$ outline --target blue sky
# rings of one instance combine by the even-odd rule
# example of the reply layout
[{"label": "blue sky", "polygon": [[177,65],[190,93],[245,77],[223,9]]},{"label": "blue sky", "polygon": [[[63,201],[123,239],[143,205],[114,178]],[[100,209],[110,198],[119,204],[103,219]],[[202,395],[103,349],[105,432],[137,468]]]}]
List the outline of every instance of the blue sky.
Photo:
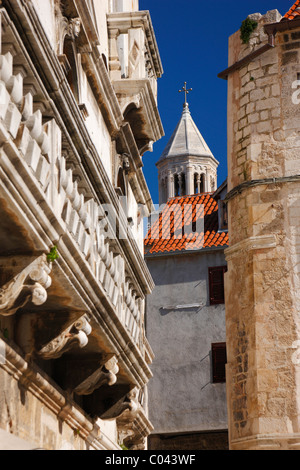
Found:
[{"label": "blue sky", "polygon": [[186,81],[189,88],[193,88],[193,92],[188,97],[191,113],[194,120],[215,157],[220,163],[218,170],[218,182],[220,186],[227,176],[227,82],[218,78],[218,73],[227,68],[228,60],[228,38],[240,28],[242,22],[249,14],[259,12],[263,14],[270,10],[277,9],[283,16],[295,2],[291,0],[244,0],[240,3],[236,0],[214,0],[209,2],[201,0],[140,0],[140,10],[149,10],[154,28],[164,70],[164,75],[158,81],[158,106],[166,136],[154,144],[153,153],[147,152],[143,158],[145,175],[154,203],[158,204],[158,188],[157,169],[155,165],[164,149],[181,116],[183,100],[183,94],[178,92]]}]

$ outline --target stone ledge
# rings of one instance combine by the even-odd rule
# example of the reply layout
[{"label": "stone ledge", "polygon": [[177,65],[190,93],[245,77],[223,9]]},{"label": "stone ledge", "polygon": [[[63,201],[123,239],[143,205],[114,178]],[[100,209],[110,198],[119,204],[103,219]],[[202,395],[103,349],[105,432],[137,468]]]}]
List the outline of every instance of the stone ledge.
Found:
[{"label": "stone ledge", "polygon": [[300,450],[300,436],[299,432],[294,434],[279,434],[259,435],[251,436],[241,439],[231,440],[231,450]]},{"label": "stone ledge", "polygon": [[256,237],[251,237],[240,242],[232,246],[225,250],[226,261],[230,260],[234,257],[239,255],[241,251],[250,251],[268,249],[274,248],[277,246],[276,239],[275,235],[268,235],[264,236]]}]

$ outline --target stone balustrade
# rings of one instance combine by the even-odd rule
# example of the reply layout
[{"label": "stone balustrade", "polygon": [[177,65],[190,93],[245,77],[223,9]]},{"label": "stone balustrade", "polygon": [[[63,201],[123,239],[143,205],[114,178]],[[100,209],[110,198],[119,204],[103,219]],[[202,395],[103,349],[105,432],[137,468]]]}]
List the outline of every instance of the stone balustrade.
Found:
[{"label": "stone balustrade", "polygon": [[[21,74],[13,75],[13,58],[10,52],[0,56],[0,119],[19,151],[19,154],[28,167],[31,176],[38,184],[41,193],[47,203],[50,207],[56,220],[71,236],[76,245],[79,252],[87,263],[95,278],[103,287],[118,316],[123,319],[125,328],[137,345],[141,334],[139,323],[139,304],[132,290],[125,281],[125,263],[121,254],[117,252],[106,231],[109,222],[106,218],[105,209],[94,199],[86,200],[85,196],[81,194],[72,169],[68,168],[67,160],[62,154],[62,132],[54,119],[44,123],[42,112],[33,110],[33,98],[31,92],[23,96],[23,79]],[[0,135],[0,145],[4,143],[6,136]]]}]

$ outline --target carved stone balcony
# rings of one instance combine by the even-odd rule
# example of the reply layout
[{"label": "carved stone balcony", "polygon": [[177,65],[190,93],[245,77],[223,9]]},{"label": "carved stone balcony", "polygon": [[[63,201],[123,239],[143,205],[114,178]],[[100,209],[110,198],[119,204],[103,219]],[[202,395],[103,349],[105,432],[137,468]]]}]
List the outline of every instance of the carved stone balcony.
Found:
[{"label": "carved stone balcony", "polygon": [[146,151],[152,149],[152,143],[163,137],[164,131],[157,108],[157,78],[163,74],[162,66],[150,16],[148,11],[140,12],[126,12],[109,14],[107,19],[108,25],[110,48],[110,59],[109,63],[111,79],[125,119],[130,125],[141,155]]},{"label": "carved stone balcony", "polygon": [[[51,101],[45,90],[16,30],[11,24],[5,10],[1,10],[2,20],[2,49],[0,55],[0,207],[1,214],[0,237],[0,329],[21,349],[25,361],[35,361],[65,391],[73,395],[77,403],[95,417],[120,416],[115,410],[119,402],[124,402],[133,388],[141,390],[152,376],[148,364],[149,355],[144,336],[144,298],[153,286],[151,277],[139,258],[129,260],[137,251],[129,235],[120,243],[115,227],[92,187],[85,172],[81,170],[88,192],[80,189],[78,179],[62,151],[63,141],[67,140],[64,126],[50,115],[49,105]],[[117,221],[119,231],[128,235],[127,220],[121,209],[117,214],[115,204],[110,204],[111,214]],[[47,254],[57,245],[58,258],[52,261]],[[30,81],[40,99],[38,108],[34,102]],[[14,57],[18,58],[18,70],[25,70],[27,74],[16,73]],[[9,50],[13,38],[14,56]]]},{"label": "carved stone balcony", "polygon": [[130,125],[140,153],[142,155],[147,151],[152,149],[152,144],[160,139],[164,136],[164,132],[151,85],[149,78],[134,79],[128,78],[119,80],[114,80],[113,85],[122,110],[123,110],[125,119]]}]

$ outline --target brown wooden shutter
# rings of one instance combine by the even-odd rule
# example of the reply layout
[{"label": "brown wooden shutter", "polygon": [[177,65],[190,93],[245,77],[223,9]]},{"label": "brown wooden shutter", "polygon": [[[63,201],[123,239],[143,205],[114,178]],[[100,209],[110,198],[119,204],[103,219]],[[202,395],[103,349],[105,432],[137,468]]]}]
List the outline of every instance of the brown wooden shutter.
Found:
[{"label": "brown wooden shutter", "polygon": [[216,267],[212,268],[209,268],[209,282],[210,300],[210,304],[212,305],[225,304],[224,285],[224,274],[228,269],[225,267]]},{"label": "brown wooden shutter", "polygon": [[216,344],[212,344],[212,353],[213,375],[213,383],[222,383],[226,382],[226,370],[225,366],[227,362],[227,360],[226,343],[214,343]]}]

